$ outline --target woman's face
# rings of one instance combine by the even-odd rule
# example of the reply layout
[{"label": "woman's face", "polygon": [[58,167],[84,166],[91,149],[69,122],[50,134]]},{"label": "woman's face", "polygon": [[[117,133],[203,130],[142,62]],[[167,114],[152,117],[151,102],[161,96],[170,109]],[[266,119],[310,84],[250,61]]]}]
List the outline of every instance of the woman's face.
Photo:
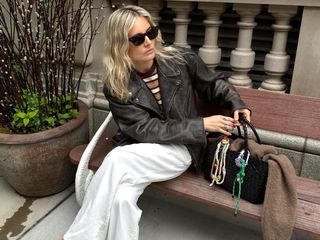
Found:
[{"label": "woman's face", "polygon": [[[154,48],[156,39],[150,40],[147,35],[144,38],[144,42],[137,46],[135,45],[130,41],[129,42],[129,56],[131,59],[136,69],[137,70],[141,72],[147,71],[152,66],[154,57],[155,57]],[[128,37],[131,38],[136,35],[139,34],[145,34],[149,29],[150,31],[151,26],[147,19],[141,16],[138,16],[135,21],[135,22],[133,26],[129,32]]]}]

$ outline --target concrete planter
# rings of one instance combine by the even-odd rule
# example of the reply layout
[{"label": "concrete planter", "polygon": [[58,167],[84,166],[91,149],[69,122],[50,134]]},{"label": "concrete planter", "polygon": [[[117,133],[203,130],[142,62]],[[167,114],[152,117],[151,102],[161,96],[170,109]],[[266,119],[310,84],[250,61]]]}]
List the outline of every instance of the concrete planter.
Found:
[{"label": "concrete planter", "polygon": [[87,106],[83,103],[79,101],[79,116],[65,124],[54,129],[32,134],[0,134],[0,173],[9,184],[21,195],[33,197],[40,197],[45,196],[59,192],[71,185],[74,180],[76,167],[70,163],[68,156],[69,151],[75,146],[84,143],[88,142],[88,121],[87,123],[88,111]]}]

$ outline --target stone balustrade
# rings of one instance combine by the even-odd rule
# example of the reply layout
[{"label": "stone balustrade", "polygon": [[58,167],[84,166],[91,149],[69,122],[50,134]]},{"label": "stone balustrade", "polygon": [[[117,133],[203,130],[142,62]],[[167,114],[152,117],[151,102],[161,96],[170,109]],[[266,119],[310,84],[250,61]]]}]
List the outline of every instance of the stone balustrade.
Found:
[{"label": "stone balustrade", "polygon": [[[198,53],[211,70],[215,70],[223,65],[224,69],[229,69],[228,81],[235,86],[259,88],[261,90],[310,96],[320,97],[320,24],[320,1],[316,0],[206,0],[199,1],[182,0],[114,0],[105,3],[105,13],[106,19],[113,10],[112,5],[137,4],[147,9],[153,17],[155,22],[161,26],[167,26],[172,33],[172,43],[176,45],[190,48],[194,41],[193,37],[195,33],[201,38],[202,42],[198,41],[199,46]],[[101,61],[103,54],[101,48],[104,43],[103,29],[97,38],[89,58],[91,65],[87,67],[86,75],[83,79],[80,97],[87,100],[88,104],[99,109],[107,109],[107,104],[101,91],[102,87],[101,75],[103,68]],[[233,24],[234,39],[226,41],[234,41],[234,46],[228,54],[222,51],[223,47],[219,41],[223,24],[228,25],[223,15],[231,5],[232,11],[239,16]],[[258,52],[252,47],[253,36],[263,38],[259,34],[265,27],[257,25],[257,16],[262,12],[267,13],[269,18],[273,20],[268,26],[270,46],[262,46],[266,49],[265,53]],[[294,50],[294,54],[288,50],[288,46],[292,41],[290,35],[292,20],[296,15],[299,9],[299,34],[294,35],[294,41],[298,43]],[[201,28],[194,24],[191,12],[195,9],[200,10],[204,17]],[[161,18],[164,9],[169,9],[173,16],[169,23]],[[257,68],[262,77],[258,85],[253,86],[252,73],[257,74]],[[78,63],[82,61],[86,42],[82,41],[83,46],[79,46],[78,57]],[[283,79],[289,75],[291,79]],[[290,64],[290,74],[287,72]]]},{"label": "stone balustrade", "polygon": [[[163,7],[171,8],[175,16],[172,20],[175,25],[174,38],[173,44],[184,47],[190,48],[188,27],[191,21],[190,16],[190,12],[195,8],[202,10],[206,17],[203,23],[205,30],[203,38],[203,44],[199,49],[198,53],[210,69],[214,70],[220,64],[222,52],[218,44],[219,28],[222,23],[221,16],[224,13],[226,4],[232,4],[234,11],[238,14],[240,19],[237,23],[238,31],[237,46],[230,52],[230,61],[229,63],[231,74],[228,79],[231,84],[242,87],[252,87],[252,80],[248,74],[254,67],[256,56],[255,52],[251,46],[253,33],[257,25],[255,18],[263,8],[274,18],[274,23],[270,26],[273,31],[273,35],[272,46],[264,57],[264,79],[258,89],[269,91],[275,91],[280,93],[289,92],[293,94],[307,95],[311,96],[320,97],[320,80],[318,79],[320,68],[320,61],[314,61],[320,57],[320,26],[316,23],[320,21],[320,1],[313,0],[213,0],[192,1],[190,0],[163,0],[149,1],[147,0],[129,1],[113,0],[111,4],[137,4],[147,9],[152,15],[156,23],[160,22],[161,18],[159,14]],[[291,28],[290,21],[297,13],[298,6],[303,8],[299,39],[296,51],[295,59],[290,58],[290,54],[286,52],[288,35]],[[283,76],[288,72],[290,60],[294,62],[292,78],[288,83],[283,81]],[[315,59],[311,62],[309,59]]]},{"label": "stone balustrade", "polygon": [[[160,12],[166,7],[170,9],[174,14],[172,21],[175,26],[173,44],[184,47],[190,48],[189,38],[190,34],[189,28],[192,23],[190,13],[196,8],[202,11],[205,17],[202,23],[204,27],[203,43],[198,50],[198,54],[213,72],[220,65],[223,53],[218,43],[220,28],[223,23],[221,17],[225,11],[227,5],[232,5],[232,9],[239,17],[239,21],[234,25],[238,32],[236,44],[228,55],[228,66],[231,73],[227,80],[235,86],[244,87],[253,87],[252,80],[250,76],[254,69],[262,69],[259,73],[262,79],[255,88],[268,91],[320,97],[320,53],[320,14],[320,1],[316,0],[201,0],[197,1],[191,0],[111,0],[106,6],[107,12],[106,17],[113,10],[111,5],[136,4],[148,9],[157,25],[161,20]],[[258,59],[264,63],[257,65],[257,54],[252,47],[253,35],[258,28],[256,18],[265,9],[274,21],[269,27],[273,32],[272,46],[267,51],[262,59],[261,52]],[[294,39],[298,43],[293,55],[287,52],[288,34],[291,28],[291,19],[297,15],[298,8],[302,9],[302,15],[299,36]],[[100,71],[101,47],[96,47],[89,56],[89,63],[93,63],[87,71]],[[81,63],[83,59],[83,50],[87,49],[85,40],[78,48],[77,57],[77,62]],[[282,79],[288,72],[290,64],[290,79]],[[103,40],[98,40],[99,45],[103,44]]]}]

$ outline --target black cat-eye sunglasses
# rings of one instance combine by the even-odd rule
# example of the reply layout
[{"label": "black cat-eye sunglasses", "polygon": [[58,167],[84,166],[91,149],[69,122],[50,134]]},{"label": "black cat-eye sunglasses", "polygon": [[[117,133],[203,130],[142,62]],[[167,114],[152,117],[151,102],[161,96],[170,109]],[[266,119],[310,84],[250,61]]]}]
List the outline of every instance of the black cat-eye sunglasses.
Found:
[{"label": "black cat-eye sunglasses", "polygon": [[156,26],[152,26],[144,33],[139,33],[129,38],[129,41],[133,43],[133,45],[138,46],[144,43],[146,35],[150,40],[151,40],[155,39],[158,35],[158,27]]}]

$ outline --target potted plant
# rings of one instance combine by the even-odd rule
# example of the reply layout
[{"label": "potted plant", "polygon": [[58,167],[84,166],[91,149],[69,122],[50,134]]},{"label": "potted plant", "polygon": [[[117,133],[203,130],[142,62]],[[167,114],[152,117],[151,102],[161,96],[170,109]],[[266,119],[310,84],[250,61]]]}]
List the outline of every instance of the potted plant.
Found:
[{"label": "potted plant", "polygon": [[[0,99],[0,173],[19,194],[30,196],[43,196],[55,193],[64,189],[74,181],[75,168],[68,160],[68,153],[75,146],[84,142],[88,141],[87,118],[87,109],[84,103],[78,100],[78,94],[80,82],[84,73],[91,46],[103,19],[100,15],[101,7],[95,12],[97,16],[93,16],[93,0],[29,0],[25,1],[9,0],[0,0],[0,86],[1,90]],[[85,39],[87,46],[84,61],[80,66],[76,66],[76,46]]]}]

